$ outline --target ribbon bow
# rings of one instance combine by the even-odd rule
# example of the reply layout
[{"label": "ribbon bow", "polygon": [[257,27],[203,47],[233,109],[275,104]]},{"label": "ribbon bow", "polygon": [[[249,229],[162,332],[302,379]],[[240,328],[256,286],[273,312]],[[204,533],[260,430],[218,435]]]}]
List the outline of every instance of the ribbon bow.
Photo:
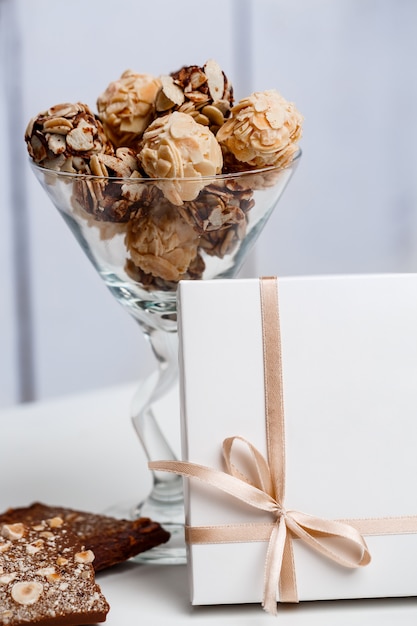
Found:
[{"label": "ribbon bow", "polygon": [[[278,589],[280,601],[298,602],[293,554],[293,538],[298,538],[319,553],[341,565],[352,568],[367,565],[370,561],[370,554],[362,535],[350,524],[335,520],[322,519],[299,511],[286,510],[284,506],[285,486],[285,442],[280,330],[276,279],[265,279],[260,280],[263,338],[266,430],[268,460],[250,443],[243,438],[237,436],[224,439],[223,452],[227,472],[188,462],[172,461],[149,462],[150,469],[171,472],[198,479],[235,497],[252,507],[271,513],[272,524],[231,525],[214,527],[187,528],[187,539],[192,543],[204,543],[226,541],[269,540],[265,565],[264,594],[262,605],[267,612],[276,614],[277,608],[276,598]],[[249,461],[251,478],[247,477],[237,466],[235,450],[240,443]]]},{"label": "ribbon bow", "polygon": [[[230,437],[223,441],[223,453],[228,473],[194,463],[175,461],[149,462],[150,469],[164,470],[200,480],[233,496],[253,507],[271,513],[275,520],[272,524],[231,525],[215,527],[187,528],[187,539],[192,543],[200,543],[243,540],[269,540],[265,566],[263,607],[268,612],[275,615],[277,590],[280,589],[280,600],[284,602],[298,602],[292,540],[297,536],[313,549],[341,565],[352,568],[367,565],[370,561],[370,555],[364,540],[358,531],[347,523],[319,518],[299,511],[286,510],[281,499],[275,494],[273,481],[267,461],[253,445],[241,437]],[[251,481],[239,469],[233,461],[233,451],[239,441],[246,447],[252,459],[252,472],[256,479]],[[340,538],[339,542],[328,542],[329,538]]]}]

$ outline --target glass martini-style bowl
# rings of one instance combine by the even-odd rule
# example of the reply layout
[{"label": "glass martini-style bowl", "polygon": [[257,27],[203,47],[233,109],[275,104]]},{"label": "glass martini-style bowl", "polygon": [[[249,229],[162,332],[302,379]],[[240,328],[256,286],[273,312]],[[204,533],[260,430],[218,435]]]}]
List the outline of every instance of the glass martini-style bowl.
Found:
[{"label": "glass martini-style bowl", "polygon": [[[134,318],[149,341],[157,362],[155,370],[146,380],[142,380],[133,399],[132,420],[148,460],[174,459],[175,455],[155,416],[155,405],[170,393],[178,382],[177,285],[180,280],[200,280],[235,277],[275,207],[300,160],[299,150],[286,167],[274,167],[209,177],[182,179],[120,178],[67,173],[44,168],[30,161],[33,172],[110,291]],[[143,502],[135,504],[129,513],[131,517],[148,517],[161,523],[171,534],[170,542],[139,555],[140,560],[167,563],[185,563],[183,487],[182,477],[154,471],[151,492]],[[173,407],[172,413],[177,419],[179,408]]]}]

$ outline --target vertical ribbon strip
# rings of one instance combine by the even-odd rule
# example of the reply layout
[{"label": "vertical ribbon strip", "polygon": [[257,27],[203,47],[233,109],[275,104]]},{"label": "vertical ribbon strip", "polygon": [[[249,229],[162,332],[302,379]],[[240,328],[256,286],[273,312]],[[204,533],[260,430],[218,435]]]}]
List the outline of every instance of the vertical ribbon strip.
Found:
[{"label": "vertical ribbon strip", "polygon": [[[366,544],[360,532],[346,521],[329,520],[320,518],[298,511],[286,510],[284,506],[285,486],[285,440],[281,348],[277,280],[273,278],[260,279],[260,291],[263,341],[267,459],[249,442],[238,436],[225,439],[223,445],[226,472],[189,462],[171,461],[155,461],[148,464],[150,469],[171,472],[202,481],[244,502],[248,505],[271,514],[271,524],[231,525],[211,527],[186,528],[186,538],[191,543],[213,543],[227,541],[269,541],[265,564],[263,608],[269,613],[276,614],[278,589],[280,601],[298,602],[293,551],[293,538],[301,539],[314,550],[341,565],[353,568],[366,565],[370,562],[370,555]],[[245,447],[250,459],[253,477],[249,480],[234,461],[234,451],[237,445]],[[340,538],[339,542],[327,541],[335,537]]]}]

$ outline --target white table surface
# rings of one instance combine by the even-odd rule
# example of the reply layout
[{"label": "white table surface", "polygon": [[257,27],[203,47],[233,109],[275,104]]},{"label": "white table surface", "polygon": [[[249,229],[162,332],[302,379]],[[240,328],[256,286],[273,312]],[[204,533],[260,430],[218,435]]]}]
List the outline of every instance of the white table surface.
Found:
[{"label": "white table surface", "polygon": [[[150,478],[141,446],[131,424],[129,414],[134,385],[126,385],[40,403],[19,406],[0,411],[0,511],[12,506],[24,506],[36,500],[51,504],[76,507],[99,512],[116,505],[126,509],[147,494],[150,486]],[[147,565],[130,562],[98,575],[97,579],[111,607],[106,623],[110,626],[125,626],[141,622],[153,626],[190,623],[199,626],[238,624],[242,626],[270,622],[273,618],[256,605],[201,607],[191,607],[189,603],[186,566]],[[417,598],[302,603],[292,606],[279,606],[278,621],[283,626],[392,626],[415,625],[417,621]]]}]

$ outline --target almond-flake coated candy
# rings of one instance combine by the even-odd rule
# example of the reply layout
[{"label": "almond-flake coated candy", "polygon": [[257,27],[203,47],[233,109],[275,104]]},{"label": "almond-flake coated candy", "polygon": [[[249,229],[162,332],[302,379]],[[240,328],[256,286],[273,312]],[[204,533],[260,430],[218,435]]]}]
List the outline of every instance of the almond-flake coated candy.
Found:
[{"label": "almond-flake coated candy", "polygon": [[186,222],[193,226],[199,235],[199,246],[208,255],[222,258],[227,254],[232,253],[237,244],[243,239],[246,233],[247,221],[247,214],[254,205],[253,192],[228,178],[206,186],[195,200],[184,204],[178,210]]},{"label": "almond-flake coated candy", "polygon": [[201,67],[196,65],[184,66],[179,70],[168,75],[160,76],[161,86],[156,99],[156,109],[158,116],[169,112],[178,111],[189,114],[199,123],[210,127],[211,131],[215,134],[228,116],[233,103],[233,88],[227,77],[216,61],[210,59]]},{"label": "almond-flake coated candy", "polygon": [[73,104],[63,103],[50,108],[30,120],[25,132],[25,139],[28,151],[34,162],[45,168],[63,172],[91,174],[90,157],[100,153],[113,154],[114,148],[105,134],[101,122],[92,112],[87,105],[80,103]]},{"label": "almond-flake coated candy", "polygon": [[201,178],[215,175],[221,172],[223,162],[221,150],[215,136],[206,126],[196,123],[192,117],[184,113],[174,112],[154,121],[148,128],[143,137],[142,148],[137,157],[147,175],[152,178],[189,178],[194,179],[184,181],[178,180],[168,183],[164,183],[161,187],[165,195],[173,204],[180,205],[185,201],[194,199],[206,183]]},{"label": "almond-flake coated candy", "polygon": [[38,626],[51,626],[92,624],[105,621],[109,606],[94,578],[94,570],[92,564],[94,553],[86,550],[81,542],[70,530],[67,524],[59,516],[28,525],[19,522],[13,523],[0,523],[0,626],[21,626],[31,624]]},{"label": "almond-flake coated candy", "polygon": [[[82,178],[74,182],[72,202],[75,208],[92,215],[99,221],[122,223],[128,220],[131,212],[135,207],[134,203],[138,200],[139,192],[146,191],[146,185],[138,186],[133,182],[141,177],[139,166],[135,153],[128,147],[117,148],[115,154],[101,154],[93,155],[90,160],[90,167],[92,174],[96,177]],[[131,185],[129,181],[133,181]]]},{"label": "almond-flake coated candy", "polygon": [[116,146],[129,146],[138,141],[154,117],[155,110],[154,101],[161,85],[160,80],[148,74],[139,74],[130,70],[126,70],[119,79],[110,83],[105,91],[98,97],[97,102],[98,115],[102,122],[108,136]]},{"label": "almond-flake coated candy", "polygon": [[178,281],[185,277],[191,264],[197,256],[199,241],[198,235],[194,228],[188,224],[181,216],[176,207],[162,197],[157,206],[139,218],[130,220],[126,236],[126,245],[133,263],[145,273],[169,281]]},{"label": "almond-flake coated candy", "polygon": [[[301,136],[302,117],[293,104],[287,101],[275,89],[262,92],[257,92],[237,103],[232,109],[230,117],[220,129],[217,134],[217,139],[225,151],[230,153],[238,162],[242,163],[241,170],[249,167],[258,168],[277,165],[284,167],[290,163],[298,149],[297,143]],[[224,162],[228,163],[229,159],[226,153]],[[232,169],[239,170],[238,166]]]},{"label": "almond-flake coated candy", "polygon": [[94,570],[99,571],[117,564],[151,548],[166,542],[170,535],[158,523],[146,518],[141,518],[134,520],[117,519],[110,516],[103,515],[35,502],[29,506],[11,509],[0,515],[0,525],[6,523],[10,524],[22,519],[26,525],[35,525],[41,520],[46,519],[61,518],[84,546],[86,550],[91,550],[95,556],[93,563]]}]

